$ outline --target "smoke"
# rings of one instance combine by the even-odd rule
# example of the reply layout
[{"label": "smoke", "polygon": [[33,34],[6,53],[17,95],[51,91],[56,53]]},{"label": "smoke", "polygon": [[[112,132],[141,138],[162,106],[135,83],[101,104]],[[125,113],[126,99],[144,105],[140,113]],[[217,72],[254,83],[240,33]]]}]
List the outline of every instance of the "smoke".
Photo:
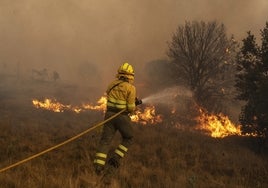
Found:
[{"label": "smoke", "polygon": [[[225,24],[229,34],[234,34],[237,39],[241,39],[249,29],[258,35],[268,19],[268,2],[264,0],[240,0],[234,1],[230,0],[222,1],[203,0],[179,1],[174,0],[158,1],[133,1],[113,0],[109,1],[85,0],[48,0],[44,1],[38,0],[0,0],[0,67],[3,71],[10,72],[20,71],[22,75],[28,76],[33,68],[41,70],[45,68],[51,71],[55,70],[60,73],[61,79],[71,82],[80,82],[102,88],[114,77],[117,67],[126,60],[133,64],[138,74],[142,74],[143,65],[152,60],[166,57],[167,43],[179,24],[183,24],[187,20],[202,20],[206,21],[217,20]],[[82,71],[83,76],[81,76],[81,67],[89,65],[94,71]],[[91,75],[86,78],[87,72]]]}]

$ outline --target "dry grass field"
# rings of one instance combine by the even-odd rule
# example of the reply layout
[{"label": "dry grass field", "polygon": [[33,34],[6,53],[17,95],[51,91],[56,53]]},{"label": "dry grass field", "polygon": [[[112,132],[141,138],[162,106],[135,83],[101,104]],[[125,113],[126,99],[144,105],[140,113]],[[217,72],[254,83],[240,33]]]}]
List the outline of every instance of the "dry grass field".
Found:
[{"label": "dry grass field", "polygon": [[[258,139],[254,138],[233,136],[222,139],[216,139],[205,135],[198,132],[183,130],[170,126],[169,121],[164,120],[161,124],[144,126],[137,123],[134,126],[135,140],[126,157],[122,160],[122,164],[110,187],[129,188],[176,188],[180,187],[185,188],[263,188],[268,187],[268,161],[267,148],[258,148]],[[99,111],[88,111],[80,113],[68,112],[57,113],[33,107],[31,100],[35,98],[55,97],[67,103],[76,102],[80,99],[86,99],[90,89],[83,91],[81,96],[77,94],[78,90],[75,86],[59,83],[36,81],[37,80],[20,81],[10,78],[3,77],[0,82],[0,169],[12,164],[62,142],[102,121],[104,115]],[[70,143],[25,163],[0,173],[0,188],[81,188],[81,178],[91,183],[98,180],[94,174],[92,162],[101,130],[97,129]],[[111,146],[111,151],[116,147],[120,139],[118,134]]]}]

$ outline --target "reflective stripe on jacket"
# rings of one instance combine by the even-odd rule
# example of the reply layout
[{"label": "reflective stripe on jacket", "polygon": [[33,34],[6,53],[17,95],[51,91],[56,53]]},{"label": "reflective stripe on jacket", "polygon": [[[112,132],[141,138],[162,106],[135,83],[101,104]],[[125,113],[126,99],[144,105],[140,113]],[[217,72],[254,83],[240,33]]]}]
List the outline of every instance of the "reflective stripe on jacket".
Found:
[{"label": "reflective stripe on jacket", "polygon": [[115,80],[109,85],[107,91],[106,90],[107,96],[107,107],[117,108],[118,109],[125,109],[125,108],[130,112],[134,111],[135,107],[136,90],[135,86],[134,86],[128,82],[120,80]]}]

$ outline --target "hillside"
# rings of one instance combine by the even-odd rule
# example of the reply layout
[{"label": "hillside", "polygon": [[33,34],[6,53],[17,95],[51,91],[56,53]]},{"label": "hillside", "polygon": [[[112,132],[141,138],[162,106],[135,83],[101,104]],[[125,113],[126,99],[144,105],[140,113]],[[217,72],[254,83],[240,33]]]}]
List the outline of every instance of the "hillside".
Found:
[{"label": "hillside", "polygon": [[[182,187],[191,188],[221,188],[268,187],[268,156],[263,149],[258,148],[258,139],[254,138],[234,136],[221,139],[216,139],[205,135],[199,132],[183,130],[170,126],[166,120],[156,125],[142,125],[138,123],[134,124],[135,139],[114,180],[112,187],[132,188],[141,187],[164,188]],[[1,106],[0,127],[1,131],[0,142],[0,169],[33,155],[57,144],[77,134],[102,121],[104,114],[100,111],[86,111],[78,114],[70,111],[60,113],[34,108],[31,102],[34,98],[54,97],[59,98],[67,103],[76,102],[80,99],[86,99],[86,93],[91,89],[85,89],[78,96],[77,87],[60,83],[43,82],[31,80],[22,82],[0,82],[0,100]],[[90,182],[96,181],[92,163],[101,129],[97,129],[70,143],[21,165],[0,173],[0,183],[2,188],[19,187],[17,188],[50,187],[58,188],[67,187],[73,188],[80,187],[81,178]],[[117,146],[120,138],[118,134],[112,145],[111,151]]]}]

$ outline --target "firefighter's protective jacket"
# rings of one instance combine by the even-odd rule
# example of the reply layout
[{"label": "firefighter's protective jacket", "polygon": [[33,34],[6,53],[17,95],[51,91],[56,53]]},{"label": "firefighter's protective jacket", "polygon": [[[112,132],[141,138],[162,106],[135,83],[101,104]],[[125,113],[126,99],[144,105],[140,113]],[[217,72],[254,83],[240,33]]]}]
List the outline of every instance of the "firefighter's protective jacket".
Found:
[{"label": "firefighter's protective jacket", "polygon": [[114,81],[108,86],[106,93],[107,95],[107,108],[115,108],[119,110],[123,109],[127,109],[128,112],[133,112],[135,108],[136,88],[131,83],[119,79]]}]

